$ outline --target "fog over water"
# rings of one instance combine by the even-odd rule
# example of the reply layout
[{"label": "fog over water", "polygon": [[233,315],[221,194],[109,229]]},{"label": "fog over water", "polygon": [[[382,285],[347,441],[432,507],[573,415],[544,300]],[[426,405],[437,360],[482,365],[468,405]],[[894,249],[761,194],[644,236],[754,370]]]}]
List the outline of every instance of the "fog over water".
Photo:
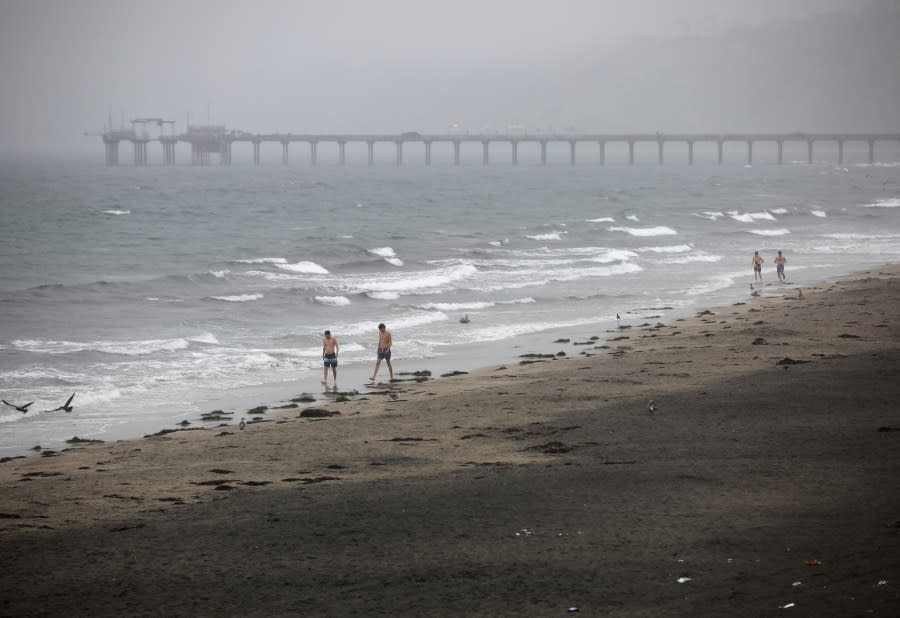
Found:
[{"label": "fog over water", "polygon": [[896,131],[899,123],[900,8],[891,0],[812,0],[743,2],[738,0],[514,2],[351,1],[323,2],[181,2],[0,0],[0,152],[101,152],[97,138],[84,137],[84,131],[101,129],[111,116],[116,125],[142,115],[173,119],[182,131],[190,113],[191,123],[217,123],[248,131],[437,131],[455,124],[465,130],[504,130],[510,125],[535,130],[572,128],[602,131]]}]

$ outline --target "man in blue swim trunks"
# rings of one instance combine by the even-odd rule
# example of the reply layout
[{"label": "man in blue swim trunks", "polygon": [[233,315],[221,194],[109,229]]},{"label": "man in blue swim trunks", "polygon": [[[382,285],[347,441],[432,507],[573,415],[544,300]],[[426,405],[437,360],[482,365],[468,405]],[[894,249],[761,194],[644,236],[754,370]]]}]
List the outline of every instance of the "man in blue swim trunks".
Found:
[{"label": "man in blue swim trunks", "polygon": [[377,357],[375,369],[370,379],[371,383],[375,381],[382,359],[386,362],[388,368],[390,373],[390,380],[393,381],[393,371],[391,361],[392,336],[383,322],[378,325],[379,332],[379,336],[377,352]]},{"label": "man in blue swim trunks", "polygon": [[328,377],[328,370],[331,366],[334,382],[334,387],[336,387],[339,346],[337,339],[331,335],[330,330],[326,330],[324,334],[322,355],[323,353],[324,370],[322,383],[327,389]]}]

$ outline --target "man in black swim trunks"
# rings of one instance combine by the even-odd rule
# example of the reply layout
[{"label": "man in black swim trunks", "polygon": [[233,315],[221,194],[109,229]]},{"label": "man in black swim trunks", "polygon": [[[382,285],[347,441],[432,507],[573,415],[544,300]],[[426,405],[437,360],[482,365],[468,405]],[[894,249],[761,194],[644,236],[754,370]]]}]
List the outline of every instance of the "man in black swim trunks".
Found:
[{"label": "man in black swim trunks", "polygon": [[391,381],[393,381],[393,372],[391,360],[392,335],[386,328],[385,324],[382,323],[378,325],[379,333],[379,337],[377,351],[377,356],[375,368],[370,379],[371,383],[375,381],[382,359],[386,362],[389,372]]},{"label": "man in black swim trunks", "polygon": [[322,383],[327,389],[328,377],[328,370],[331,366],[334,382],[334,386],[336,386],[339,345],[337,339],[331,335],[330,330],[324,331],[323,348],[323,352],[324,371]]}]

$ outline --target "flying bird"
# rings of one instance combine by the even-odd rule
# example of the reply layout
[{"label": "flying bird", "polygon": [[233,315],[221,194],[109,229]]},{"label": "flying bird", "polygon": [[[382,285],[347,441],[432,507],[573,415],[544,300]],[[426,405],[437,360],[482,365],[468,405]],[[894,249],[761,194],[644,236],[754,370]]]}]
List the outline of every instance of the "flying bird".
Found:
[{"label": "flying bird", "polygon": [[76,393],[73,393],[66,402],[66,403],[59,407],[55,409],[46,411],[44,412],[53,412],[62,410],[68,413],[72,411],[73,407],[71,403],[74,398]]},{"label": "flying bird", "polygon": [[10,403],[5,400],[0,400],[1,401],[8,406],[15,408],[18,411],[25,413],[29,410],[26,409],[35,402],[31,402],[21,405],[17,405]]}]

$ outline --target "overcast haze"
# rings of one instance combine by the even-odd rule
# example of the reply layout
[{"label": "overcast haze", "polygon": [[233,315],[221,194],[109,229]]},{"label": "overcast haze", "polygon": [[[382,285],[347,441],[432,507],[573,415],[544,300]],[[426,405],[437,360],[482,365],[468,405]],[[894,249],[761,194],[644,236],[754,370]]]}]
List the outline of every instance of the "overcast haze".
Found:
[{"label": "overcast haze", "polygon": [[816,0],[714,0],[429,2],[425,1],[246,2],[20,1],[0,0],[0,146],[4,151],[98,149],[82,132],[102,128],[111,113],[115,124],[143,115],[175,119],[180,132],[190,112],[193,124],[211,122],[249,131],[435,131],[457,122],[462,128],[500,130],[512,124],[538,129],[570,127],[601,131],[849,130],[900,131],[900,12],[896,1]]}]

